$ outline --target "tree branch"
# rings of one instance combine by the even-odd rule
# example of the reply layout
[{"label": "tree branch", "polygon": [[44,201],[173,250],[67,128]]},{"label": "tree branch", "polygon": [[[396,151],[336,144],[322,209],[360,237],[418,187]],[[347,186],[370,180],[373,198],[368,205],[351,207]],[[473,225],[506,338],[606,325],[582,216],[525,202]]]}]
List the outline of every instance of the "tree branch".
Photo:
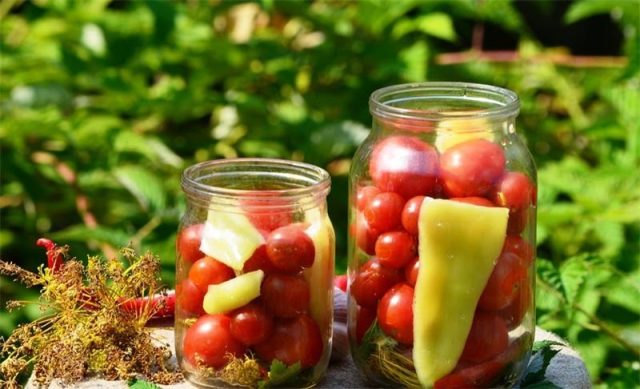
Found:
[{"label": "tree branch", "polygon": [[473,49],[467,51],[452,53],[444,53],[436,56],[435,62],[440,65],[447,65],[464,64],[472,62],[509,63],[519,62],[536,63],[550,63],[561,66],[576,68],[622,68],[628,64],[628,58],[620,56],[576,56],[568,54],[557,53],[549,54],[541,54],[534,57],[523,57],[516,51],[482,51]]}]

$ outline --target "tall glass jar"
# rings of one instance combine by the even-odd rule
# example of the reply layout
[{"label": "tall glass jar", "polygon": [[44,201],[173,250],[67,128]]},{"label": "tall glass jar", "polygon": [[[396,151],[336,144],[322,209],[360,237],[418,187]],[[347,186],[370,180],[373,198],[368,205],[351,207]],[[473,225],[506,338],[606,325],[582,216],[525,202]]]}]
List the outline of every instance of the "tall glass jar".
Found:
[{"label": "tall glass jar", "polygon": [[215,387],[236,386],[257,387],[262,381],[296,387],[311,387],[320,379],[327,367],[331,350],[334,258],[335,235],[327,213],[326,197],[330,189],[330,176],[323,169],[304,163],[271,159],[232,159],[203,162],[187,168],[182,175],[182,188],[187,200],[186,211],[181,221],[177,242],[175,335],[177,358],[188,380],[200,385]]},{"label": "tall glass jar", "polygon": [[519,379],[528,361],[534,334],[534,275],[536,208],[536,171],[531,155],[515,131],[515,119],[519,110],[518,97],[509,90],[486,85],[446,82],[398,85],[377,90],[371,95],[369,108],[374,120],[371,133],[355,154],[350,175],[349,313],[348,318],[351,351],[359,371],[371,384],[395,387],[510,387]]}]

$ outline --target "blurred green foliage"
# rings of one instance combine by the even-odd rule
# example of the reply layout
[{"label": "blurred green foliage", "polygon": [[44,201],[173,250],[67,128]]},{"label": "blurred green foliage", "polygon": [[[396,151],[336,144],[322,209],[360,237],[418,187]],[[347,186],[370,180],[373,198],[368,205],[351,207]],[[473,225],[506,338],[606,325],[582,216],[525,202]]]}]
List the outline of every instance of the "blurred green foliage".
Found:
[{"label": "blurred green foliage", "polygon": [[[640,4],[631,0],[605,0],[514,2],[508,0],[396,1],[371,0],[302,2],[265,0],[257,2],[58,0],[10,1],[0,1],[0,134],[2,191],[0,197],[2,258],[34,269],[44,261],[44,252],[33,244],[42,235],[70,245],[77,257],[126,245],[160,254],[165,282],[173,283],[175,231],[184,205],[179,186],[180,171],[191,163],[216,158],[259,156],[303,160],[327,168],[334,177],[329,209],[338,235],[338,268],[345,269],[346,242],[347,174],[350,156],[369,131],[368,95],[375,89],[391,84],[429,80],[455,80],[495,84],[515,90],[523,101],[518,130],[527,140],[539,168],[538,280],[537,302],[538,324],[566,338],[583,354],[594,382],[605,387],[631,387],[640,382],[640,69]],[[549,41],[545,28],[565,29],[596,21],[572,42],[593,45],[604,42],[618,58],[578,59],[569,55],[570,41]],[[483,45],[510,45],[511,56],[496,58],[474,51],[447,57],[443,53],[467,50],[478,32],[485,31]],[[37,317],[37,309],[6,313],[0,314],[0,333],[7,335],[18,322]],[[9,298],[34,299],[35,295],[2,278],[0,288],[2,304]]]}]

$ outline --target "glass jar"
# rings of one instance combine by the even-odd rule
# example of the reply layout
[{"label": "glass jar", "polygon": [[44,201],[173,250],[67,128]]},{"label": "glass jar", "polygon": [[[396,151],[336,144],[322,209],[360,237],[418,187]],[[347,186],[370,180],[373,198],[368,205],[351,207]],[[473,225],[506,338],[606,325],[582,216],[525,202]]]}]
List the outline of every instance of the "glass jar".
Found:
[{"label": "glass jar", "polygon": [[375,91],[370,97],[370,111],[373,117],[373,130],[354,155],[350,176],[349,304],[348,319],[351,352],[358,369],[370,384],[397,387],[510,387],[518,380],[527,364],[533,340],[535,317],[534,305],[536,205],[536,172],[532,157],[515,131],[515,119],[519,110],[519,100],[512,91],[487,85],[447,82],[394,85]]},{"label": "glass jar", "polygon": [[196,384],[213,387],[238,386],[255,387],[264,381],[298,387],[310,387],[320,379],[327,367],[331,350],[335,234],[327,214],[326,197],[330,189],[330,176],[323,169],[304,163],[272,159],[230,159],[204,162],[187,168],[182,175],[182,187],[187,200],[186,211],[182,218],[177,240],[175,339],[177,359],[188,380]]}]

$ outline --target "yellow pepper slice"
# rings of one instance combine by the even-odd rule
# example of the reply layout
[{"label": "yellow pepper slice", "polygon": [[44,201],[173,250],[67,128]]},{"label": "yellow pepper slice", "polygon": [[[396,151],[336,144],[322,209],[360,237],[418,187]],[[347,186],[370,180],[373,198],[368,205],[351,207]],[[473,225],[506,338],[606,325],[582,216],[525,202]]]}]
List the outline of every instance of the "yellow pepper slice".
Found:
[{"label": "yellow pepper slice", "polygon": [[414,336],[413,357],[416,373],[422,386],[430,387],[439,379],[452,371],[461,355],[472,324],[475,309],[480,296],[490,276],[505,239],[508,215],[508,208],[485,207],[448,200],[426,198],[422,205],[419,216],[419,252],[420,268],[415,288],[414,301]]}]

